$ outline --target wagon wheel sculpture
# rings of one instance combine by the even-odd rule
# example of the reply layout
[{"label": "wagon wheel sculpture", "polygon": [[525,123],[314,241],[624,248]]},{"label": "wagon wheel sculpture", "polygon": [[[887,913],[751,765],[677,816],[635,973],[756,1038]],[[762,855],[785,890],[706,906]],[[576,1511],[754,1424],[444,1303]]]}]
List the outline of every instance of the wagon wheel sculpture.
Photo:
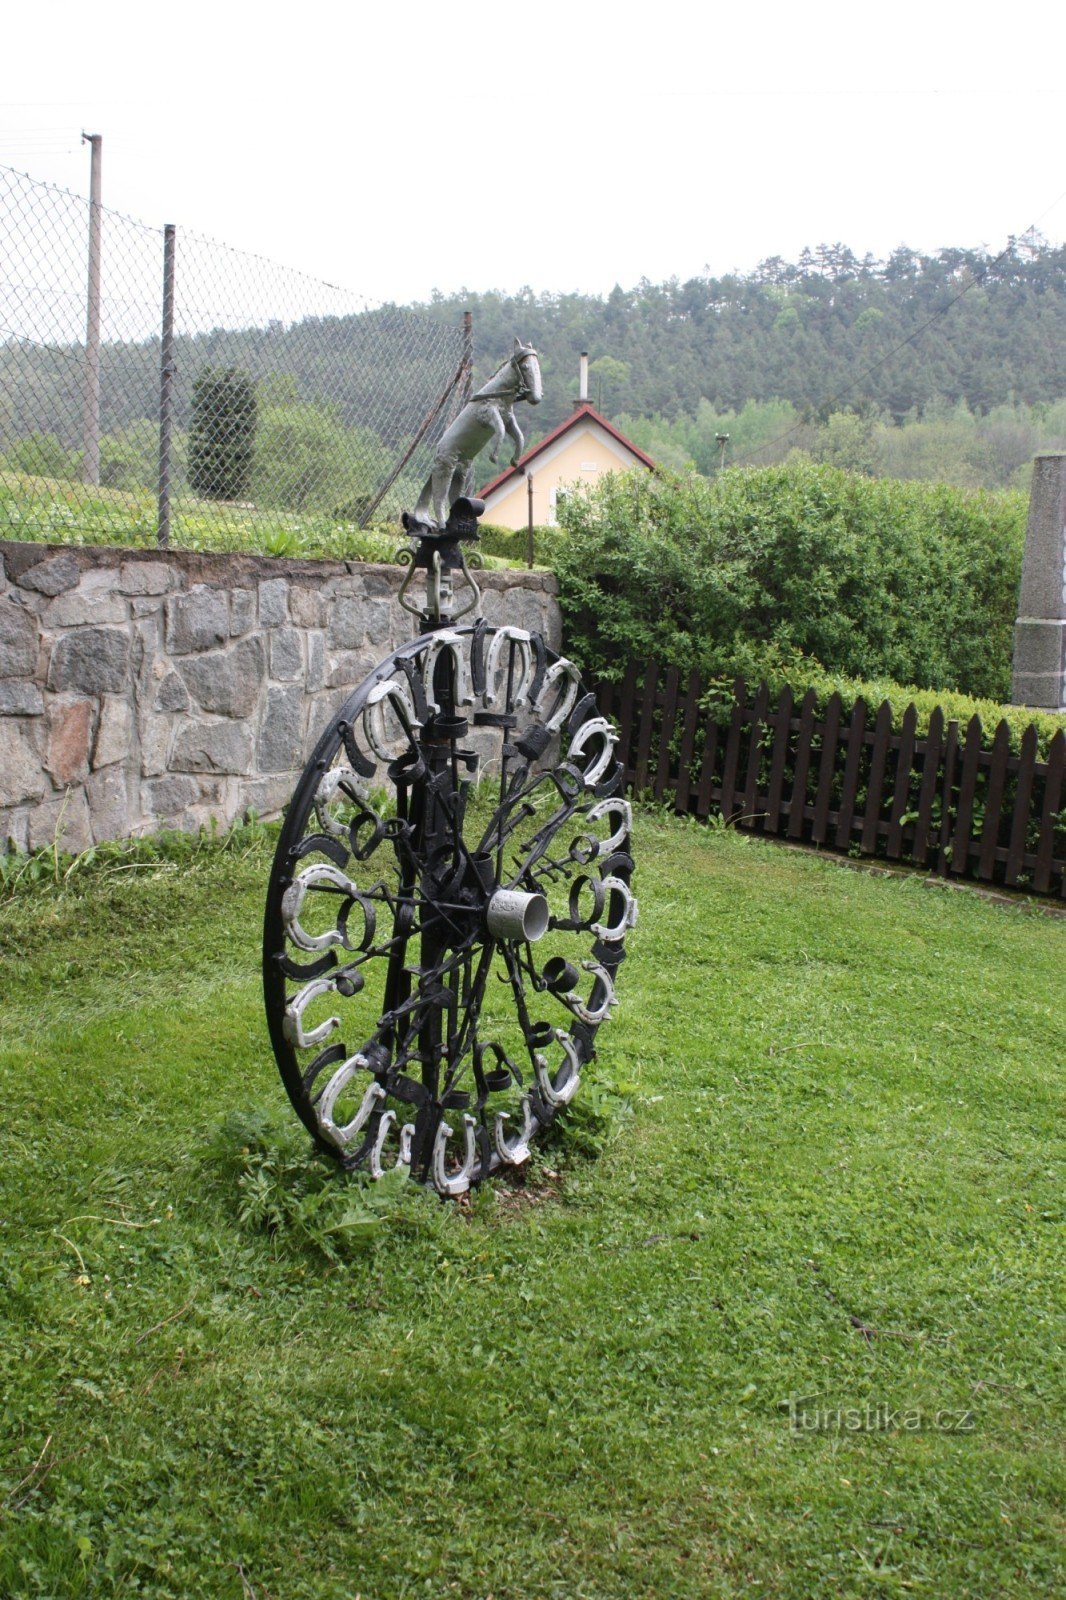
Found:
[{"label": "wagon wheel sculpture", "polygon": [[[406,518],[414,539],[399,600],[421,618],[421,635],[390,655],[351,693],[322,735],[296,787],[279,840],[268,891],[264,933],[264,994],[272,1044],[291,1103],[321,1149],[374,1177],[399,1164],[446,1196],[458,1196],[499,1168],[523,1164],[534,1140],[576,1094],[599,1027],[611,1014],[626,935],[636,918],[629,836],[631,817],[614,751],[616,737],[570,662],[552,652],[540,636],[517,627],[459,622],[452,582],[457,579],[479,600],[460,542],[475,537],[480,502],[458,499],[443,529]],[[405,596],[416,570],[426,575],[427,605],[416,609]]]}]

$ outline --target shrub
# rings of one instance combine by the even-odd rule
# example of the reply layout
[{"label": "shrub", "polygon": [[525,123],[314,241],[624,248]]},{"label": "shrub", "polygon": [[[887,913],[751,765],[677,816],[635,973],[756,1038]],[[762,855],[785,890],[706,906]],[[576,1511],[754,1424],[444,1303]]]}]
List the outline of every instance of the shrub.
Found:
[{"label": "shrub", "polygon": [[868,479],[829,467],[796,462],[764,469],[731,469],[710,483],[698,477],[639,473],[608,476],[560,507],[564,531],[556,556],[569,646],[588,669],[616,678],[628,658],[653,656],[663,663],[717,675],[788,676],[799,684],[819,670],[1005,700],[1010,692],[1011,644],[1024,535],[1025,501],[1019,493],[969,493],[946,486]]},{"label": "shrub", "polygon": [[194,493],[205,498],[232,501],[247,498],[251,472],[257,420],[257,405],[254,387],[247,373],[231,367],[223,370],[206,369],[199,374],[193,386],[191,423],[189,441],[189,480]]}]

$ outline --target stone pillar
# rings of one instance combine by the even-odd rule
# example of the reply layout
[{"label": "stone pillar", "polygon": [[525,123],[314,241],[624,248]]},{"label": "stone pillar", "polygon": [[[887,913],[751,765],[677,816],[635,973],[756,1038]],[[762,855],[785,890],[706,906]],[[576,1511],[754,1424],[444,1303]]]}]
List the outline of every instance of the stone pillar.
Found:
[{"label": "stone pillar", "polygon": [[1035,458],[1014,645],[1012,695],[1013,703],[1046,709],[1066,710],[1066,454],[1040,456]]}]

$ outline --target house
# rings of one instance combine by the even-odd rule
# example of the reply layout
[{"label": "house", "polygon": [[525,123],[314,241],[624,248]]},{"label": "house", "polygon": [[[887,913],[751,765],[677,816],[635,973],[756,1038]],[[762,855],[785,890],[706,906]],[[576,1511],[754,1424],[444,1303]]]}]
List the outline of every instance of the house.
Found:
[{"label": "house", "polygon": [[477,492],[486,503],[483,522],[517,530],[530,525],[530,486],[532,482],[532,520],[535,525],[556,526],[558,503],[571,485],[592,483],[607,472],[634,469],[654,470],[655,462],[593,408],[588,398],[588,356],[583,352],[580,358],[580,387],[572,414],[522,456],[517,466],[507,468]]}]

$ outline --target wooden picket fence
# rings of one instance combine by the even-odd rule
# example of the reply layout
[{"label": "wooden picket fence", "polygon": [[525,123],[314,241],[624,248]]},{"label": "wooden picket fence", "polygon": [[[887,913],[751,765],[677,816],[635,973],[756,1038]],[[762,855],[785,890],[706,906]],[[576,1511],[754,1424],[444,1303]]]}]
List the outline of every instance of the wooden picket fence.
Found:
[{"label": "wooden picket fence", "polygon": [[773,705],[765,682],[751,694],[742,678],[734,684],[732,704],[712,714],[706,707],[706,686],[696,672],[686,677],[650,662],[630,664],[623,682],[598,686],[598,705],[620,728],[618,755],[631,790],[703,819],[716,810],[736,827],[834,851],[913,864],[943,876],[968,877],[1044,895],[1066,897],[1066,735],[1060,730],[1051,742],[1046,761],[1038,761],[1036,727],[1026,729],[1018,753],[1011,753],[1008,723],[999,723],[989,745],[977,715],[964,729],[935,709],[924,737],[917,737],[917,709],[908,707],[897,734],[888,701],[873,711],[859,698],[847,715],[837,693],[818,714],[813,689],[797,703],[787,686]]}]

